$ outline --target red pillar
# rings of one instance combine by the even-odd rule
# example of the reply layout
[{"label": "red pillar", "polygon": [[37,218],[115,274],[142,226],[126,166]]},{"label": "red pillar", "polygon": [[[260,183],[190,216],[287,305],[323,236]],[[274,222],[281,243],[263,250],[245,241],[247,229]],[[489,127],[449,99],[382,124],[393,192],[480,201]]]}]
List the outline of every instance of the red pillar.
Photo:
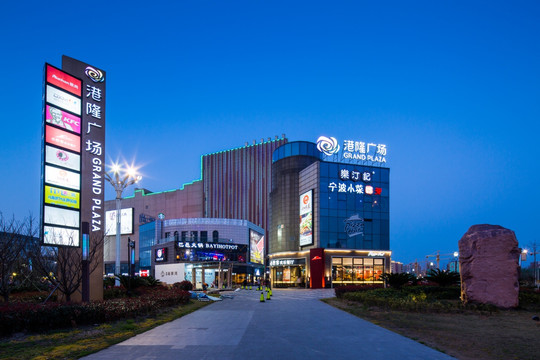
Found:
[{"label": "red pillar", "polygon": [[318,248],[316,249],[310,249],[310,287],[314,289],[325,288],[324,279],[325,262],[324,259],[324,248]]}]

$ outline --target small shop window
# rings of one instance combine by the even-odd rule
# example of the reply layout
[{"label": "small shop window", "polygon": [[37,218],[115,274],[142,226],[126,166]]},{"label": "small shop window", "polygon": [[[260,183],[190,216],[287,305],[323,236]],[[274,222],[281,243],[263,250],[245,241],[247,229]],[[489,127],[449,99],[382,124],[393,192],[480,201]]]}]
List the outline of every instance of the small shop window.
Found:
[{"label": "small shop window", "polygon": [[353,261],[354,265],[362,265],[363,263],[363,259],[361,258],[354,258]]}]

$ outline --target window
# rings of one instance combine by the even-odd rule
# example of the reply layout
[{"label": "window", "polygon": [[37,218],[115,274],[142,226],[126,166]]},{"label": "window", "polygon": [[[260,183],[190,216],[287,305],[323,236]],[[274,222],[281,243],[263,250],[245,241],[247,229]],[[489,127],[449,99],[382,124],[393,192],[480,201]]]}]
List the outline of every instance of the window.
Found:
[{"label": "window", "polygon": [[191,231],[190,233],[191,241],[196,242],[198,241],[198,231]]},{"label": "window", "polygon": [[177,241],[179,240],[179,236],[178,231],[175,231],[174,234],[174,240]]},{"label": "window", "polygon": [[200,235],[202,243],[203,242],[207,242],[208,238],[208,232],[206,231],[201,231]]},{"label": "window", "polygon": [[212,234],[212,239],[214,243],[217,243],[219,240],[219,232],[216,230],[214,230]]},{"label": "window", "polygon": [[184,243],[186,241],[187,235],[187,231],[182,231],[181,234],[181,239]]}]

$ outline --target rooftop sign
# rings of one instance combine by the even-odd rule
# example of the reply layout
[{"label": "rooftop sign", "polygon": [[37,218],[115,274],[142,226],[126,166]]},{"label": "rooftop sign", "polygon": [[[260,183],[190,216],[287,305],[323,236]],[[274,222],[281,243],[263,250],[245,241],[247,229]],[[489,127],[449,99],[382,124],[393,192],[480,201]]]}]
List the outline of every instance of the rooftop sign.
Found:
[{"label": "rooftop sign", "polygon": [[317,140],[317,148],[322,154],[322,159],[326,161],[373,166],[384,166],[386,163],[387,150],[386,145],[353,140],[345,140],[341,142],[334,137],[320,136]]}]

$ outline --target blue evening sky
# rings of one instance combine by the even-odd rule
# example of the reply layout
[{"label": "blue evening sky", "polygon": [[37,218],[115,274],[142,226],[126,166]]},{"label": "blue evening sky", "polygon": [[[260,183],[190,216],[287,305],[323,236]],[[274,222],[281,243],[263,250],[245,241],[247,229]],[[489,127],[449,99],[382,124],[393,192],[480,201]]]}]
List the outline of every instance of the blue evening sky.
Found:
[{"label": "blue evening sky", "polygon": [[[457,242],[472,224],[498,224],[515,231],[521,247],[540,240],[537,230],[540,174],[538,139],[540,107],[540,4],[536,1],[211,1],[159,1],[144,1],[4,1],[0,7],[1,67],[0,101],[3,129],[0,133],[1,185],[3,192],[0,209],[5,216],[39,215],[42,73],[44,61],[61,68],[62,53],[107,70],[107,127],[106,152],[109,159],[123,158],[141,165],[144,176],[141,186],[154,191],[171,190],[200,177],[200,155],[241,146],[245,143],[285,134],[289,140],[315,141],[320,135],[386,144],[391,172],[391,247],[394,259],[407,263],[417,259],[424,265],[427,254],[456,252]],[[113,192],[108,188],[106,199],[113,199]]]}]

